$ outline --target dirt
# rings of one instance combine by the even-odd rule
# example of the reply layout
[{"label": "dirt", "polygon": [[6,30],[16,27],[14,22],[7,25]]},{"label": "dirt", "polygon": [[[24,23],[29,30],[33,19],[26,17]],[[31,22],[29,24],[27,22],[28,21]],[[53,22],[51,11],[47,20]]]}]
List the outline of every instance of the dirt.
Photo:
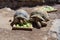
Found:
[{"label": "dirt", "polygon": [[[50,19],[52,19],[48,22],[46,23],[49,24],[45,27],[43,27],[39,29],[33,28],[32,31],[19,30],[12,30],[12,27],[10,25],[11,22],[9,22],[10,19],[14,19],[13,18],[14,11],[12,12],[5,13],[7,12],[2,13],[3,10],[0,10],[0,40],[55,40],[55,39],[50,37],[49,39],[48,33],[50,28],[52,24],[51,25],[52,20],[56,19],[60,19],[60,13],[59,15],[60,11],[60,5],[54,5],[53,7],[57,8],[59,10],[56,12],[49,13]],[[33,9],[31,8],[31,9],[27,11],[29,12]],[[26,8],[25,7],[25,9],[26,9]]]}]

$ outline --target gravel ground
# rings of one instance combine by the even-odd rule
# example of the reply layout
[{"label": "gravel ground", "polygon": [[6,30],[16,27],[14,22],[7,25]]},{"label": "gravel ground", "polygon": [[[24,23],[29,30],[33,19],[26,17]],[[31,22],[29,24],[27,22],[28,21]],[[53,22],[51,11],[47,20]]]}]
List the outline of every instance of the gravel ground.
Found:
[{"label": "gravel ground", "polygon": [[[48,33],[51,26],[51,22],[52,20],[57,19],[59,19],[60,17],[60,13],[59,15],[60,11],[60,5],[55,5],[53,6],[59,10],[57,12],[49,13],[49,14],[51,21],[50,21],[46,23],[48,24],[47,27],[44,27],[40,29],[33,28],[32,31],[28,31],[20,30],[12,30],[12,26],[11,28],[9,20],[14,18],[11,17],[13,17],[14,11],[12,12],[8,11],[7,14],[5,11],[3,14],[4,9],[0,9],[0,40],[55,40],[55,39],[48,36]],[[33,10],[31,9],[29,10],[27,11],[29,11]],[[26,8],[25,7],[25,9],[26,9]]]}]

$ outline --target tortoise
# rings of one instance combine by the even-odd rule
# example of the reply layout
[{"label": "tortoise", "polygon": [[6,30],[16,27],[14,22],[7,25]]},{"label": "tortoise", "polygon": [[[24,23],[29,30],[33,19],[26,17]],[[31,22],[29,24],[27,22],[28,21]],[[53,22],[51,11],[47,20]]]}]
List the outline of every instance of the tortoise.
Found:
[{"label": "tortoise", "polygon": [[14,18],[12,23],[11,24],[12,28],[14,24],[22,24],[29,20],[29,14],[27,13],[28,12],[22,9],[20,9],[15,11],[17,12],[14,14]]},{"label": "tortoise", "polygon": [[30,16],[30,21],[34,23],[32,24],[36,23],[37,27],[40,28],[43,26],[46,26],[48,24],[45,22],[49,21],[49,17],[47,13],[48,12],[38,11],[33,11]]}]

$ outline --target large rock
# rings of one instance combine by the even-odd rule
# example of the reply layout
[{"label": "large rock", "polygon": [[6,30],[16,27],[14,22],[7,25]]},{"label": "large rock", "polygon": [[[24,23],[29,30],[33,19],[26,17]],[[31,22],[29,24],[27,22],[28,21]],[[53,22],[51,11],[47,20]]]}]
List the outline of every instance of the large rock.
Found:
[{"label": "large rock", "polygon": [[49,35],[59,40],[60,40],[60,19],[55,19],[52,23],[52,25],[49,32]]},{"label": "large rock", "polygon": [[5,17],[13,17],[13,16],[15,13],[15,11],[9,8],[5,7],[5,8],[0,9],[0,14]]}]

